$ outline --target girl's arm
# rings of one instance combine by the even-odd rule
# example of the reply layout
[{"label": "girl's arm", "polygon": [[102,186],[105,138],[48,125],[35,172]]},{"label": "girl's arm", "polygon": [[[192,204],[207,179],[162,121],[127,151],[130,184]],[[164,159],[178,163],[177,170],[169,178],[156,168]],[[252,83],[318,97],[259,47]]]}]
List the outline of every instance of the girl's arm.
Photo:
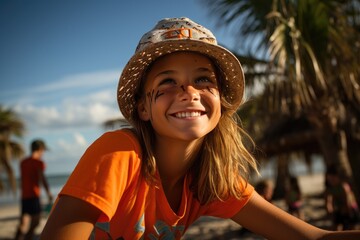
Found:
[{"label": "girl's arm", "polygon": [[249,201],[232,219],[239,224],[252,231],[269,239],[285,239],[283,240],[291,239],[295,240],[316,239],[340,239],[344,240],[349,239],[360,239],[360,231],[344,232],[331,232],[320,229],[309,224],[291,215],[263,199],[262,197],[255,192]]},{"label": "girl's arm", "polygon": [[100,210],[82,200],[73,197],[67,196],[61,196],[55,206],[45,226],[41,235],[40,239],[64,240],[73,239],[88,239],[95,224],[100,215]]}]

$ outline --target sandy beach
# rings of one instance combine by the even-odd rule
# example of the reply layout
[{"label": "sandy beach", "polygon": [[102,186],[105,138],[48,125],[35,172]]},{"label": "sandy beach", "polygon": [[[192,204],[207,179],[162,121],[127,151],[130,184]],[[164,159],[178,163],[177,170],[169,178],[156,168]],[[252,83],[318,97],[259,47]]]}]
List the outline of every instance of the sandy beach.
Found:
[{"label": "sandy beach", "polygon": [[[197,239],[205,240],[216,239],[232,240],[241,239],[265,239],[263,238],[251,233],[242,231],[240,226],[228,219],[221,219],[210,217],[202,217],[191,226],[183,237],[184,240]],[[304,196],[304,205],[303,209],[306,221],[314,225],[322,228],[329,229],[331,225],[331,222],[327,216],[324,206],[324,199],[320,196],[324,189],[324,178],[322,174],[317,174],[313,175],[299,176],[299,183]],[[13,239],[18,222],[18,218],[20,211],[20,207],[18,203],[9,203],[0,205],[0,240],[8,240]],[[41,223],[36,232],[38,234],[41,232],[47,218],[45,214],[42,218]],[[281,208],[285,208],[285,202],[280,200],[272,203]],[[360,225],[356,227],[360,230]]]}]

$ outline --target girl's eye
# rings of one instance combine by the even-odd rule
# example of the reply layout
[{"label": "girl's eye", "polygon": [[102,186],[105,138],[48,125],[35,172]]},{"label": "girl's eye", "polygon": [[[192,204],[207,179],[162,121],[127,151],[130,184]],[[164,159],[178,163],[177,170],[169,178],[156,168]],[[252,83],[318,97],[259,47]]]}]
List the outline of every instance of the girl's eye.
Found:
[{"label": "girl's eye", "polygon": [[168,78],[161,80],[159,84],[159,86],[169,84],[175,84],[175,80],[171,78]]},{"label": "girl's eye", "polygon": [[197,83],[212,83],[216,82],[215,80],[209,77],[202,77],[198,78],[194,81]]}]

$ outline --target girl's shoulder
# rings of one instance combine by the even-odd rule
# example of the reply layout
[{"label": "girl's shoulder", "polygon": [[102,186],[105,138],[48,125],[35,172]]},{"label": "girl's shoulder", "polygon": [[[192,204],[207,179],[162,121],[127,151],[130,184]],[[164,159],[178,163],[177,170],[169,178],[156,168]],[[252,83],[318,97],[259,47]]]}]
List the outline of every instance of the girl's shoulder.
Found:
[{"label": "girl's shoulder", "polygon": [[111,144],[125,146],[130,146],[135,147],[140,149],[140,144],[138,136],[135,131],[135,130],[126,128],[128,129],[120,129],[112,131],[105,132],[97,141],[104,142],[108,143],[106,144]]},{"label": "girl's shoulder", "polygon": [[136,168],[140,167],[141,163],[142,153],[141,149],[140,144],[136,135],[132,130],[124,129],[118,129],[120,130],[109,131],[104,133],[90,145],[81,158],[78,166],[84,163],[85,169],[91,165],[98,166],[104,168],[106,172],[108,169],[127,169],[126,172],[130,168]]},{"label": "girl's shoulder", "polygon": [[96,156],[120,153],[133,153],[140,156],[142,152],[140,143],[136,133],[132,130],[128,129],[118,129],[120,130],[109,131],[104,133],[90,145],[88,149],[86,150],[85,155],[91,155]]}]

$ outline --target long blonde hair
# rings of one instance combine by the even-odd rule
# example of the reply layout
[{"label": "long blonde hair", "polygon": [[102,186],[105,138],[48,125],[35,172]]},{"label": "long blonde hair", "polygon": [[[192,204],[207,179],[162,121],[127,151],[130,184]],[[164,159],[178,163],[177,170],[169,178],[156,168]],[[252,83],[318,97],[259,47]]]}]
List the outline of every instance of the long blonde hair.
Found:
[{"label": "long blonde hair", "polygon": [[207,203],[215,199],[224,200],[231,196],[241,199],[242,191],[247,183],[252,169],[257,172],[257,165],[256,161],[246,148],[244,144],[243,138],[247,138],[252,144],[253,142],[249,136],[240,126],[240,120],[237,114],[227,106],[227,102],[223,98],[222,105],[222,114],[218,125],[205,137],[201,151],[192,169],[192,174],[193,180],[191,188],[201,203]]},{"label": "long blonde hair", "polygon": [[[244,144],[243,138],[247,138],[251,143],[253,143],[250,137],[240,126],[240,120],[233,106],[227,102],[225,97],[221,95],[221,105],[222,113],[218,124],[210,133],[205,136],[200,150],[190,171],[192,181],[190,187],[197,199],[203,204],[209,203],[215,199],[224,200],[231,196],[241,199],[242,191],[249,178],[251,168],[257,172],[257,165],[256,161],[246,148]],[[137,111],[133,111],[134,127],[139,137],[139,140],[143,150],[142,155],[142,174],[149,183],[153,183],[157,180],[155,178],[156,170],[156,163],[153,150],[153,144],[155,141],[155,133],[150,121],[146,122],[140,119]],[[143,79],[137,93],[136,97],[137,105],[140,101],[144,101],[144,81],[146,74],[145,72]],[[222,75],[218,68],[216,74],[221,82]]]}]

